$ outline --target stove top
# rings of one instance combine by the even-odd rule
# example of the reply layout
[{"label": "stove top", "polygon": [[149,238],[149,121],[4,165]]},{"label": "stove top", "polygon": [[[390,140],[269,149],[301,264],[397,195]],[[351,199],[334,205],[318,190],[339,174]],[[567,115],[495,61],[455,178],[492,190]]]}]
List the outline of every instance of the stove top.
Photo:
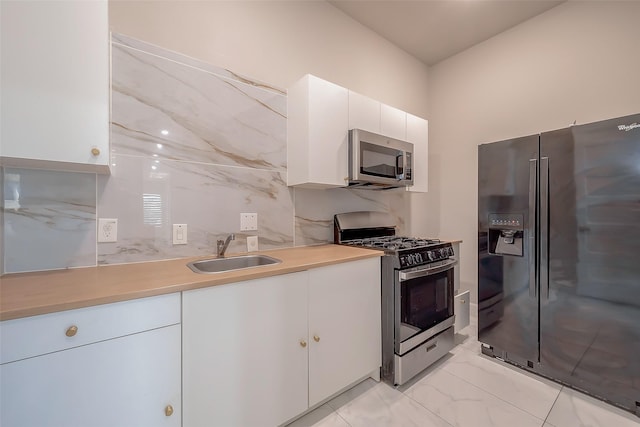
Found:
[{"label": "stove top", "polygon": [[429,239],[399,236],[396,235],[392,220],[388,214],[377,212],[361,211],[334,215],[334,243],[368,248],[373,249],[384,250],[383,263],[393,262],[394,268],[405,268],[445,261],[455,255],[451,243],[441,241],[437,239]]},{"label": "stove top", "polygon": [[436,262],[443,261],[454,255],[452,244],[435,239],[427,239],[396,236],[386,236],[384,237],[377,237],[357,239],[341,242],[342,244],[365,247],[367,248],[384,250],[386,254],[398,262],[400,268],[412,267]]},{"label": "stove top", "polygon": [[349,245],[383,249],[391,251],[395,251],[405,249],[421,248],[436,245],[442,243],[439,239],[427,239],[397,236],[383,236],[381,237],[375,237],[351,240],[343,242],[342,243]]}]

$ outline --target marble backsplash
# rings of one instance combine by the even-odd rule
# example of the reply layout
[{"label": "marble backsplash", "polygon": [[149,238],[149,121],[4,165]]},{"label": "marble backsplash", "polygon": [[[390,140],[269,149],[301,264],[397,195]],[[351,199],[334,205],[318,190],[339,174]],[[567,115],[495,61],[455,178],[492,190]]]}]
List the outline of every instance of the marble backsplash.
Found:
[{"label": "marble backsplash", "polygon": [[4,258],[5,273],[96,265],[96,175],[92,174],[4,168],[3,172],[4,202],[3,206]]},{"label": "marble backsplash", "polygon": [[[112,35],[112,57],[111,176],[93,174],[5,168],[1,173],[4,198],[2,221],[4,273],[156,260],[215,253],[215,241],[231,233],[237,234],[228,252],[246,252],[246,236],[258,235],[260,250],[326,243],[333,241],[333,214],[358,210],[389,211],[397,220],[399,234],[406,230],[403,219],[408,211],[408,195],[401,190],[375,191],[344,189],[322,190],[294,189],[286,186],[286,92],[196,60],[120,35]],[[97,217],[118,219],[118,241],[114,243],[96,243],[96,221]],[[240,212],[258,212],[258,231],[239,232]],[[172,224],[188,224],[188,245],[172,245]]]}]

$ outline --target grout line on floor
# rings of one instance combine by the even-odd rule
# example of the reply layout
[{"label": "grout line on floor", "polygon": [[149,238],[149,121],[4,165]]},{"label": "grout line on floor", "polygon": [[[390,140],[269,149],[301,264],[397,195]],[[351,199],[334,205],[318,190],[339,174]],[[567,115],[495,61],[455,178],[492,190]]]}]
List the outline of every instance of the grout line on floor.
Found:
[{"label": "grout line on floor", "polygon": [[[491,392],[477,385],[470,382],[464,378],[448,370],[443,366],[442,368],[448,373],[460,379],[470,385],[508,404],[513,407],[518,409],[528,414],[537,419],[542,420],[544,425],[545,420],[541,419],[540,417],[536,415],[531,413],[525,409],[518,406],[512,403],[507,401]],[[514,371],[513,372],[514,374],[519,375],[524,375],[524,374]],[[553,407],[552,404],[549,413]],[[471,353],[477,356],[477,354]],[[557,395],[556,398],[557,401]],[[555,405],[555,399],[554,402]]]},{"label": "grout line on floor", "polygon": [[349,427],[354,427],[336,410],[334,410],[335,414],[346,423]]},{"label": "grout line on floor", "polygon": [[425,406],[420,402],[414,399],[410,396],[406,394],[403,392],[401,392],[404,396],[411,400],[426,410],[440,419],[447,425],[454,427],[453,425],[443,418],[438,414],[434,412]]},{"label": "grout line on floor", "polygon": [[552,405],[544,420],[544,423],[555,427],[555,426],[547,421],[551,413],[561,394],[565,387],[563,386],[561,386],[561,388]]}]

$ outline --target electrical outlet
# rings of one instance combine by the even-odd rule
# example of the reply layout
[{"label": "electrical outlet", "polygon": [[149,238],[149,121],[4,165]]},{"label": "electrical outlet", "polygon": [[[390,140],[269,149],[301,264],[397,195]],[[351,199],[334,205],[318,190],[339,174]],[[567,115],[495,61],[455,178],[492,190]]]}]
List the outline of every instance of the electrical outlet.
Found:
[{"label": "electrical outlet", "polygon": [[98,231],[97,242],[117,242],[117,225],[118,221],[117,219],[103,218],[98,218]]},{"label": "electrical outlet", "polygon": [[247,246],[247,252],[259,251],[258,250],[258,236],[247,236],[246,240]]},{"label": "electrical outlet", "polygon": [[257,213],[240,213],[240,231],[255,231],[258,229],[257,225],[258,215]]},{"label": "electrical outlet", "polygon": [[173,238],[172,240],[174,245],[187,244],[187,224],[173,224]]}]

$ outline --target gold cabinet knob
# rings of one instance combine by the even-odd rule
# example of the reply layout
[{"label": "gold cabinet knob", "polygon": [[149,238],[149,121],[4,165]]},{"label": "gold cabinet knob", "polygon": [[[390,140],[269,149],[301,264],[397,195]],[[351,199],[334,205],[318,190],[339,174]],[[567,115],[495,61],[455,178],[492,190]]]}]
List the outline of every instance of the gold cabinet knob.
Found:
[{"label": "gold cabinet knob", "polygon": [[307,342],[304,340],[300,340],[300,346],[304,348],[307,346]]},{"label": "gold cabinet knob", "polygon": [[466,302],[464,301],[466,300],[462,299],[460,300],[461,304],[464,304]]},{"label": "gold cabinet knob", "polygon": [[71,326],[66,330],[65,334],[67,337],[71,337],[75,336],[78,330],[78,327],[74,325],[72,326]]},{"label": "gold cabinet knob", "polygon": [[319,342],[320,341],[320,337],[318,335],[314,335],[313,339],[314,339],[315,342]]},{"label": "gold cabinet knob", "polygon": [[165,414],[167,417],[171,416],[174,412],[174,410],[172,406],[171,405],[167,405],[165,408]]},{"label": "gold cabinet knob", "polygon": [[95,147],[91,149],[91,152],[93,156],[99,156],[101,152],[100,151],[98,148]]}]

